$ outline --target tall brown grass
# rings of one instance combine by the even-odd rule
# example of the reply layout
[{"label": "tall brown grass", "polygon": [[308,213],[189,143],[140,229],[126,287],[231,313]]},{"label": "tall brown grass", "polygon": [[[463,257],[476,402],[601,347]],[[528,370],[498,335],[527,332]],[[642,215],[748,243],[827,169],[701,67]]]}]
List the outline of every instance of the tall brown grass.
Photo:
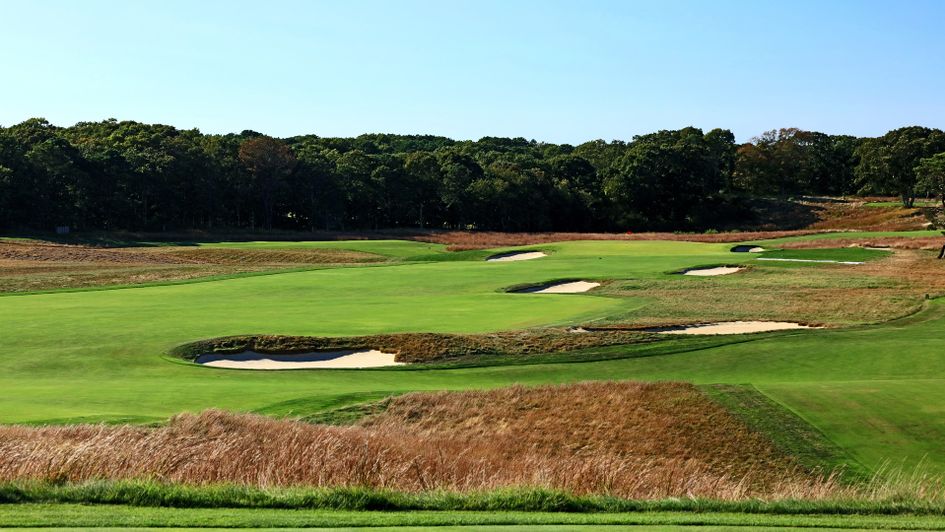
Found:
[{"label": "tall brown grass", "polygon": [[853,247],[881,247],[904,250],[921,250],[938,251],[945,242],[945,238],[939,237],[918,238],[900,237],[862,237],[860,238],[837,238],[787,242],[778,245],[778,247],[789,249],[807,249]]},{"label": "tall brown grass", "polygon": [[823,231],[763,231],[712,233],[677,233],[655,232],[633,233],[577,233],[555,232],[527,233],[512,233],[481,231],[441,231],[415,235],[411,239],[447,245],[448,251],[459,251],[502,247],[523,246],[566,241],[589,240],[623,240],[627,241],[646,240],[661,240],[715,243],[741,242],[752,240],[759,240],[811,234]]},{"label": "tall brown grass", "polygon": [[547,487],[583,494],[606,494],[637,499],[689,496],[731,500],[750,498],[828,498],[843,490],[836,478],[806,472],[689,384],[614,382],[456,393],[410,394],[392,399],[385,412],[352,427],[333,427],[216,411],[178,415],[164,428],[91,425],[60,427],[0,427],[0,481],[69,481],[149,479],[198,485],[223,482],[257,486],[357,486],[417,492],[431,490],[471,491],[508,487]]},{"label": "tall brown grass", "polygon": [[155,282],[193,279],[201,277],[304,267],[312,265],[333,266],[373,263],[390,260],[385,256],[354,251],[327,249],[235,249],[192,247],[155,247],[109,248],[49,243],[0,241],[0,292],[13,292]]},{"label": "tall brown grass", "polygon": [[80,245],[70,245],[42,242],[0,242],[0,260],[29,262],[82,263],[142,265],[147,264],[176,265],[193,264],[267,264],[280,265],[378,262],[388,258],[375,254],[348,250],[328,249],[250,249],[210,248],[187,246],[158,247],[108,248]]}]

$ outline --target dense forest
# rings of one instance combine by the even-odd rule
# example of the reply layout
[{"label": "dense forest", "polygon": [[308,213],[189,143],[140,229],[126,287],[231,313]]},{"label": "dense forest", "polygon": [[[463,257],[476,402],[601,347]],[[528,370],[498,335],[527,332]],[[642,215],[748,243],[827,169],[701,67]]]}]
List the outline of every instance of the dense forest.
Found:
[{"label": "dense forest", "polygon": [[898,196],[909,207],[918,195],[942,195],[945,190],[945,132],[916,126],[897,129],[874,139],[789,129],[773,130],[739,146],[730,131],[688,128],[636,136],[630,142],[593,140],[576,146],[488,136],[477,141],[458,141],[436,136],[372,134],[349,138],[326,138],[310,135],[278,139],[248,130],[239,134],[211,135],[164,125],[111,120],[57,127],[40,118],[0,129],[0,228],[46,230],[65,225],[77,230],[284,229],[368,229],[402,227],[463,228],[514,231],[567,231],[659,229],[692,230],[719,227],[746,219],[750,198],[764,196],[873,194]]}]

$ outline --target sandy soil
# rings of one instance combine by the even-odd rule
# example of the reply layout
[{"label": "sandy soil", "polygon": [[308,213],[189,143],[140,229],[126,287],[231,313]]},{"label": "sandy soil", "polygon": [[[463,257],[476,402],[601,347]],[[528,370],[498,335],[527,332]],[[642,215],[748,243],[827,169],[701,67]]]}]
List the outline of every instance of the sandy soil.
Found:
[{"label": "sandy soil", "polygon": [[864,264],[864,262],[848,261],[826,260],[802,259],[778,258],[758,258],[759,261],[773,261],[788,262],[811,263],[826,263],[850,265],[859,265]]},{"label": "sandy soil", "polygon": [[571,282],[559,283],[524,289],[519,291],[521,293],[548,294],[562,294],[581,293],[586,292],[596,287],[600,286],[600,283],[583,281],[575,281]]},{"label": "sandy soil", "polygon": [[724,266],[722,267],[707,268],[697,269],[693,269],[683,272],[683,275],[694,276],[715,276],[732,274],[743,270],[745,268]]},{"label": "sandy soil", "polygon": [[795,329],[806,329],[810,327],[790,322],[744,321],[736,321],[732,322],[728,322],[664,328],[656,329],[650,331],[668,334],[710,335],[729,334],[740,334]]},{"label": "sandy soil", "polygon": [[504,262],[515,261],[530,260],[548,256],[543,252],[513,252],[511,253],[504,253],[487,258],[486,260],[490,262]]},{"label": "sandy soil", "polygon": [[219,368],[262,370],[308,369],[319,368],[342,368],[353,369],[392,366],[404,364],[395,360],[395,354],[382,352],[377,350],[349,350],[329,352],[292,354],[288,355],[266,354],[250,351],[234,354],[209,354],[201,355],[195,360],[199,364]]}]

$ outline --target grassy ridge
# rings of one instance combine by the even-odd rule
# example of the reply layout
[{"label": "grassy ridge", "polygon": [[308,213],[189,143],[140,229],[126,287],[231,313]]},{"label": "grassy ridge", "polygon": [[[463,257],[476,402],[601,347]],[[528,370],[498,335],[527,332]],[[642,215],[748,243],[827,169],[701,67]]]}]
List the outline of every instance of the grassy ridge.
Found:
[{"label": "grassy ridge", "polygon": [[0,484],[0,508],[9,509],[8,504],[93,504],[164,508],[294,509],[352,511],[523,512],[601,513],[646,512],[711,512],[774,515],[914,515],[945,516],[945,501],[897,497],[884,500],[757,500],[727,501],[692,498],[680,498],[653,500],[632,500],[606,496],[576,496],[563,491],[519,488],[467,493],[440,491],[412,493],[354,487],[324,489],[302,488],[260,488],[223,484],[200,487],[144,481],[71,484],[26,483]]}]

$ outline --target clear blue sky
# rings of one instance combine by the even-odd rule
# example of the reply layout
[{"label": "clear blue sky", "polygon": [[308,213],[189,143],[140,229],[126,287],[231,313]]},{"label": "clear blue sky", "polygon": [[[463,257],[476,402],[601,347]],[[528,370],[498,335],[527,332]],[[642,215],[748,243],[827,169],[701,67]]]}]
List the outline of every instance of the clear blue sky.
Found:
[{"label": "clear blue sky", "polygon": [[277,136],[313,133],[323,136],[350,136],[368,132],[429,133],[464,139],[492,135],[575,143],[597,138],[630,139],[634,134],[686,126],[730,128],[743,141],[767,129],[791,126],[827,132],[873,136],[899,126],[916,124],[945,129],[945,1],[776,1],[772,0],[610,1],[494,0],[280,1],[0,0],[0,124],[9,125],[37,115],[60,125],[111,117],[163,123],[215,133],[252,129]]}]

